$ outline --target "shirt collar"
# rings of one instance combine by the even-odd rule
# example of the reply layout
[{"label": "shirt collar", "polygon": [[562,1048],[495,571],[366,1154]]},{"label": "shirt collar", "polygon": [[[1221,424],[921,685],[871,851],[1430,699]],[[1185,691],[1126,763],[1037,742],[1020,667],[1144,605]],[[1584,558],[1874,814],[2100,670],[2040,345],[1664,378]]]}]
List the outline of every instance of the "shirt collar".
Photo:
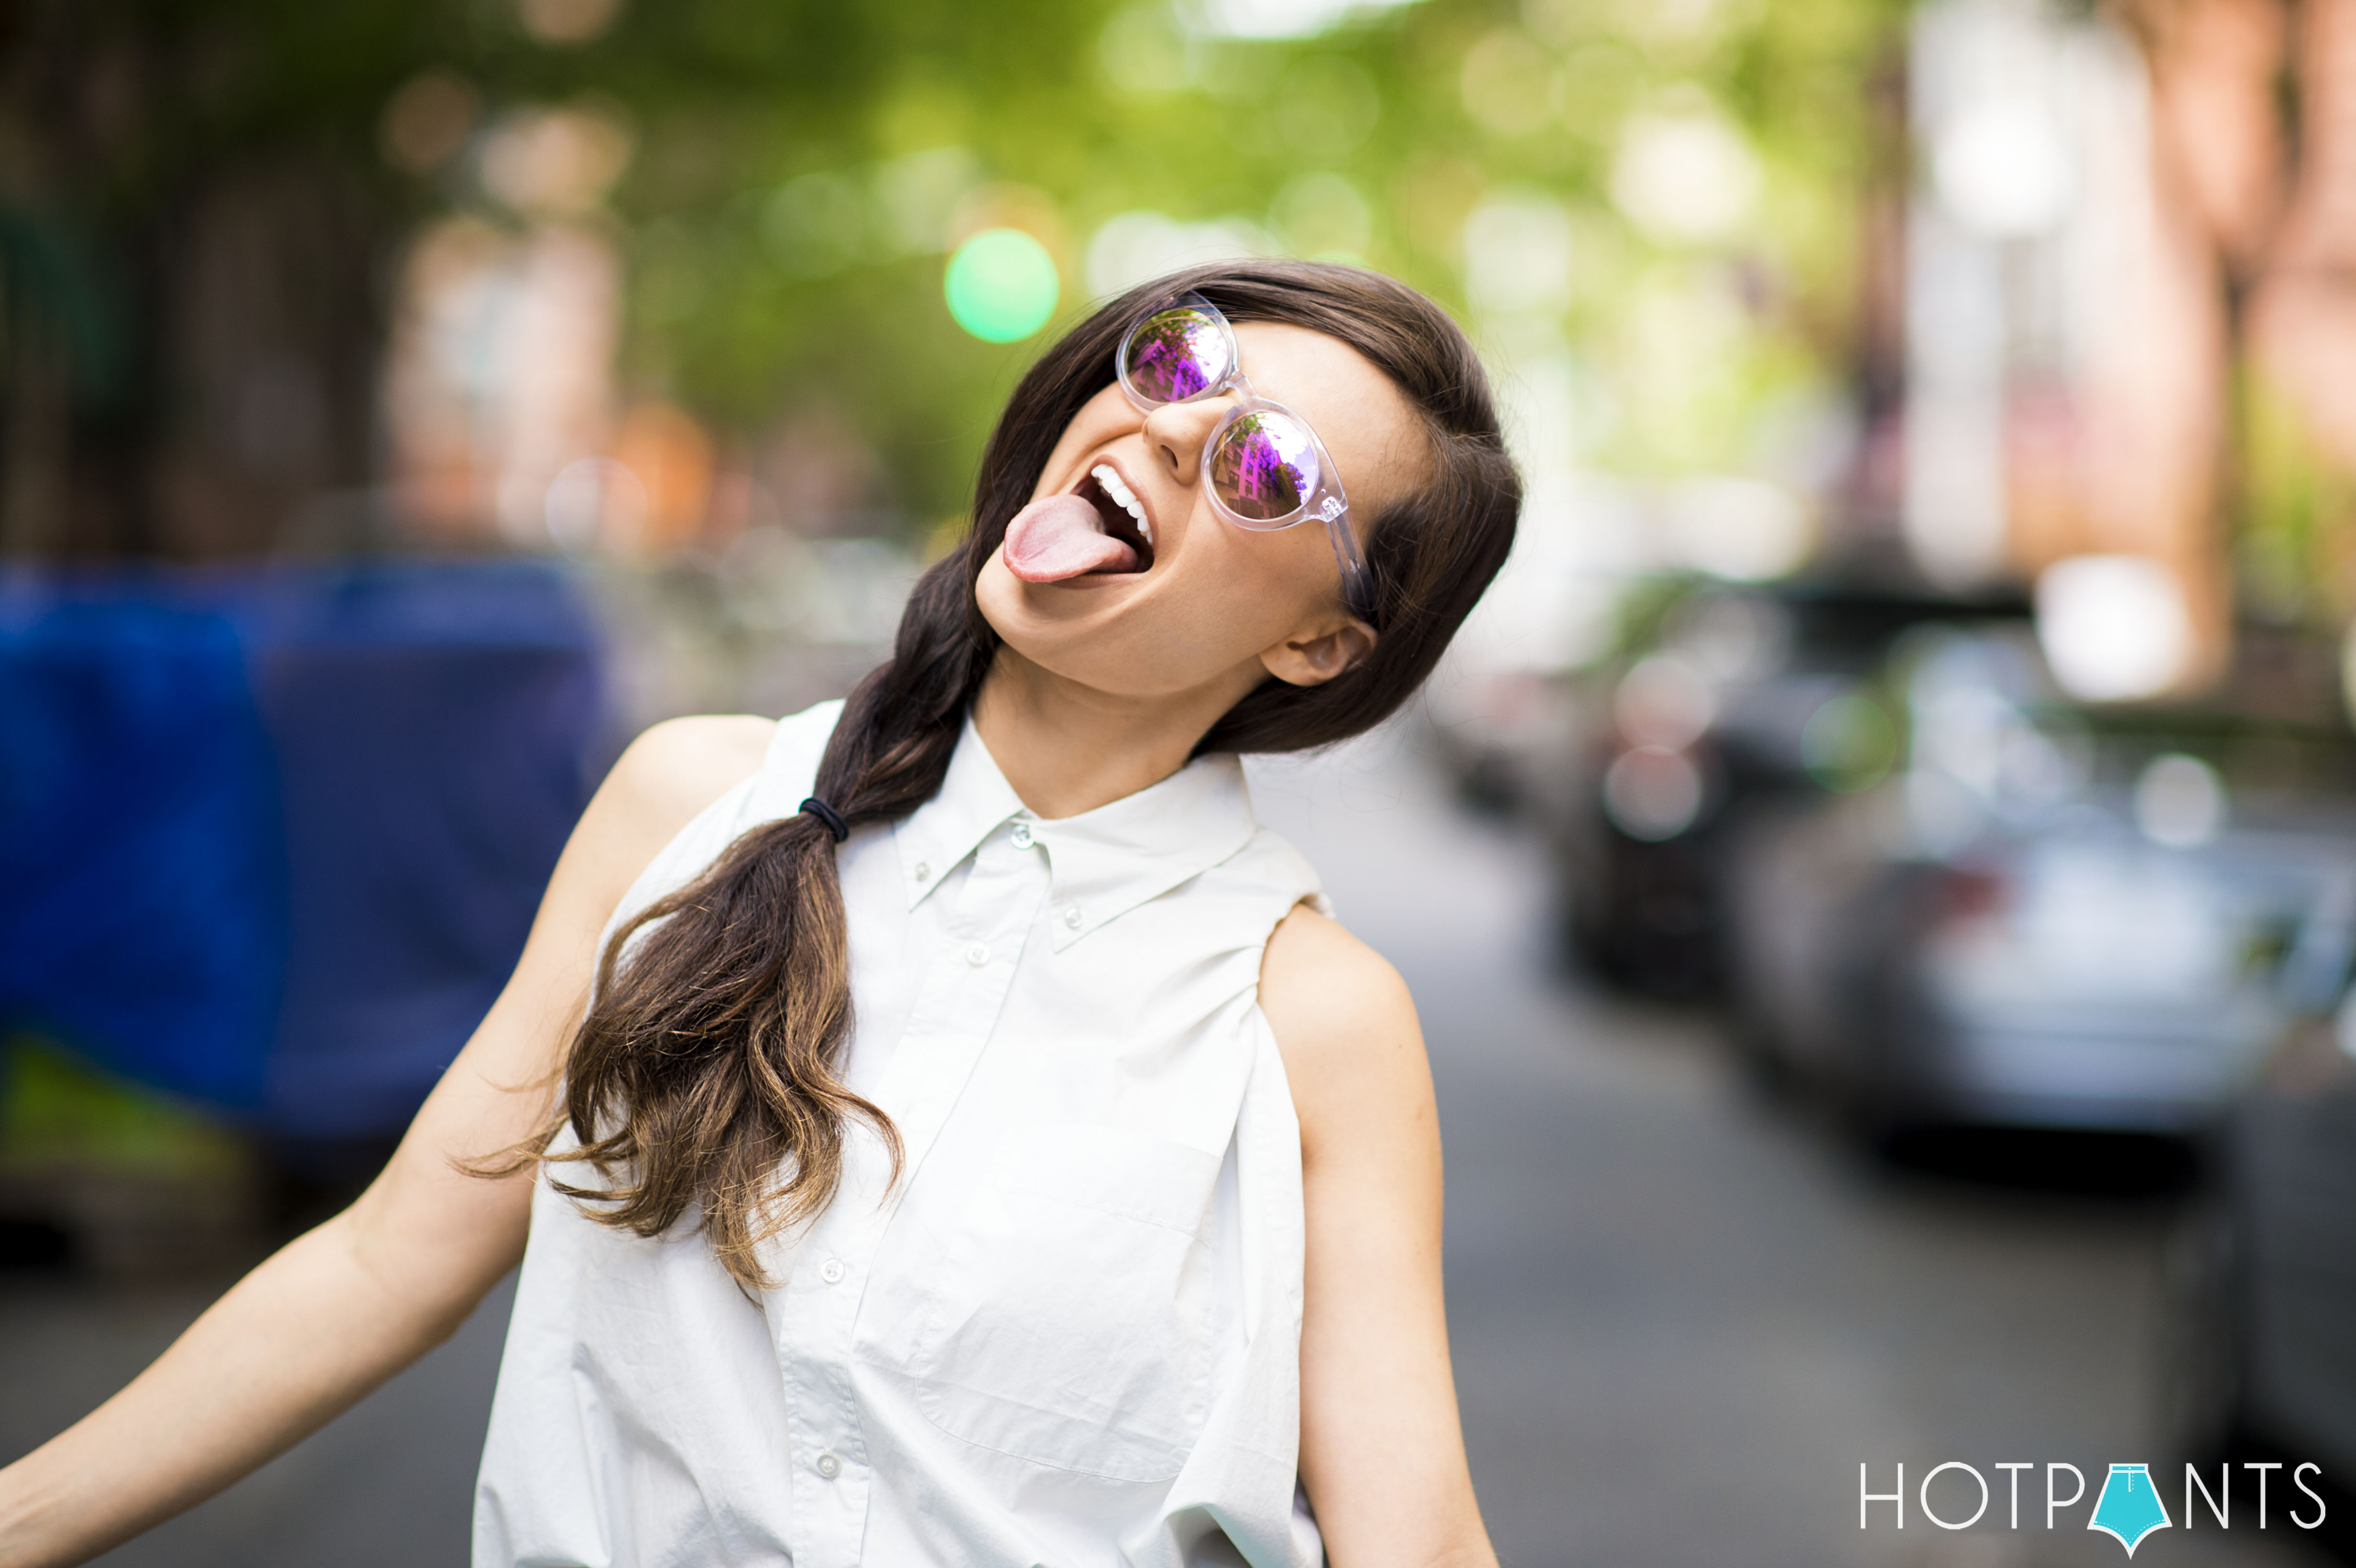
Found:
[{"label": "shirt collar", "polygon": [[1073,817],[1040,820],[1023,805],[969,719],[938,793],[894,828],[904,889],[912,910],[956,867],[1001,827],[1018,818],[1047,857],[1052,878],[1050,906],[1052,944],[1058,952],[1112,920],[1228,859],[1258,831],[1240,761],[1230,753],[1198,756],[1176,773],[1136,793]]}]

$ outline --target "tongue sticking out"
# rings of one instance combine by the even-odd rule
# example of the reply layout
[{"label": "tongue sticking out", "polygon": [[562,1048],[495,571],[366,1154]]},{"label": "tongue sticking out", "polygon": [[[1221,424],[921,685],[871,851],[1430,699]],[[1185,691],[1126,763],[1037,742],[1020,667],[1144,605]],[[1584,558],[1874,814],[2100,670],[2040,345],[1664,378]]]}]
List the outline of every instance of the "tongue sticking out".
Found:
[{"label": "tongue sticking out", "polygon": [[1044,498],[1026,507],[1009,525],[1003,542],[1003,558],[1012,573],[1028,582],[1049,583],[1097,571],[1124,571],[1135,569],[1137,553],[1128,543],[1103,533],[1096,507],[1079,496],[1066,494]]}]

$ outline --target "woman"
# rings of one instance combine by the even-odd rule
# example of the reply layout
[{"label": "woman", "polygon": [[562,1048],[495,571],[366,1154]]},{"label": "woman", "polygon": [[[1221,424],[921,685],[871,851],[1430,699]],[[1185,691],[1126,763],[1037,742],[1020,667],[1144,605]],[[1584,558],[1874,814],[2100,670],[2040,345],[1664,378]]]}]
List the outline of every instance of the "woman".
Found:
[{"label": "woman", "polygon": [[848,699],[781,721],[712,717],[661,724],[634,743],[593,801],[561,859],[516,975],[366,1195],[245,1278],[123,1394],[0,1476],[0,1566],[76,1563],[217,1490],[300,1439],[451,1332],[520,1256],[523,1267],[477,1497],[478,1564],[1316,1563],[1491,1563],[1459,1436],[1440,1304],[1440,1156],[1413,1007],[1395,972],[1326,915],[1309,867],[1253,823],[1236,754],[1315,747],[1365,731],[1416,688],[1509,549],[1519,495],[1478,362],[1458,329],[1423,297],[1365,271],[1300,263],[1202,268],[1114,301],[1051,349],[1018,387],[983,459],[971,537],[918,583],[888,663]]}]

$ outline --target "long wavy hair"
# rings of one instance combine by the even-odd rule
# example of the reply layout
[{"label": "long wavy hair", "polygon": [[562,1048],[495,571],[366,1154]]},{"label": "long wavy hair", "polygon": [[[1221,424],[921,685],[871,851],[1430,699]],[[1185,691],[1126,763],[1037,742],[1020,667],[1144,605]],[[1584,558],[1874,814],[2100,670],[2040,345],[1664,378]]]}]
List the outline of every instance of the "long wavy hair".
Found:
[{"label": "long wavy hair", "polygon": [[[1510,549],[1521,499],[1484,373],[1465,335],[1439,306],[1407,286],[1364,269],[1303,262],[1234,261],[1195,268],[1112,299],[1062,337],[1024,376],[998,422],[980,464],[969,534],[916,583],[899,626],[893,657],[854,688],[822,757],[814,790],[854,828],[903,818],[937,794],[1000,641],[977,605],[976,581],[1078,409],[1113,381],[1117,345],[1141,312],[1162,296],[1197,290],[1236,322],[1280,322],[1323,333],[1353,347],[1397,385],[1421,421],[1430,450],[1421,486],[1360,524],[1374,586],[1374,650],[1344,674],[1315,687],[1266,680],[1210,727],[1195,752],[1279,752],[1318,747],[1363,732],[1394,712],[1424,679]],[[799,814],[746,830],[695,880],[653,901],[617,930],[601,956],[592,1004],[569,1044],[562,1100],[543,1134],[486,1170],[515,1171],[539,1161],[592,1167],[594,1184],[554,1183],[601,1222],[649,1237],[668,1232],[691,1210],[717,1258],[748,1293],[769,1285],[756,1256],[763,1241],[821,1211],[839,1189],[849,1122],[866,1122],[900,1166],[899,1136],[884,1112],[846,1087],[838,1070],[852,1027],[845,913],[830,830]],[[577,1142],[549,1147],[568,1123]]]}]

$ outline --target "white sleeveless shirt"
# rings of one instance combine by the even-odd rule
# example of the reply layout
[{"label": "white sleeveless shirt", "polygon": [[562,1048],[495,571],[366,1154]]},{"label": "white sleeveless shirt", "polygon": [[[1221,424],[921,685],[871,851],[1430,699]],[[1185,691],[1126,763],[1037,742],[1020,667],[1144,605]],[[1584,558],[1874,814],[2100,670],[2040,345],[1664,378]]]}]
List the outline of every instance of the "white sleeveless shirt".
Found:
[{"label": "white sleeveless shirt", "polygon": [[[1318,1564],[1323,1547],[1296,1488],[1303,1230],[1299,1130],[1280,1053],[1256,997],[1263,946],[1279,920],[1318,888],[1301,856],[1256,825],[1238,762],[1207,755],[1151,788],[1072,819],[1033,818],[968,724],[938,795],[899,824],[862,827],[837,850],[848,922],[854,1022],[843,1075],[898,1127],[907,1175],[895,1191],[880,1139],[852,1122],[840,1193],[819,1219],[771,1243],[762,1259],[777,1287],[748,1300],[686,1221],[653,1241],[596,1224],[541,1180],[478,1483],[474,1543],[477,1568],[1026,1565]],[[797,810],[841,709],[838,702],[782,720],[761,770],[691,821],[625,896],[615,923],[701,872],[743,830]]]}]

